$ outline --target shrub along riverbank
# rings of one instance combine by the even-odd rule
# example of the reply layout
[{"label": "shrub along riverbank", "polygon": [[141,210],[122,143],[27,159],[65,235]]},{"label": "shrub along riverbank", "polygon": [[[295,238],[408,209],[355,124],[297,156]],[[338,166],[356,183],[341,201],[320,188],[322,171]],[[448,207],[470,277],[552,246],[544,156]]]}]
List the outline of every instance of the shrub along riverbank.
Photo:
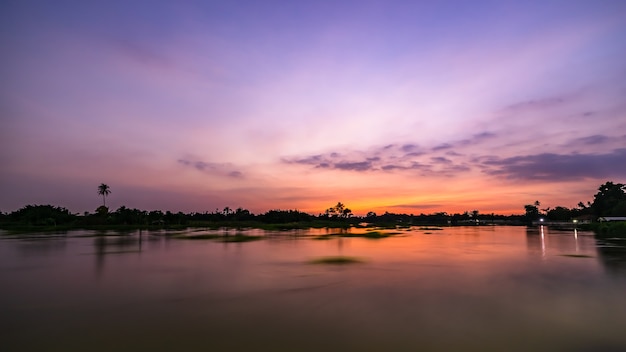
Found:
[{"label": "shrub along riverbank", "polygon": [[599,237],[615,237],[626,238],[626,221],[615,221],[613,222],[599,222],[581,225],[580,228],[586,230],[594,231],[595,235]]},{"label": "shrub along riverbank", "polygon": [[411,215],[386,212],[380,216],[372,212],[362,217],[346,213],[313,215],[296,210],[273,210],[260,214],[254,214],[247,210],[240,208],[233,210],[226,208],[222,211],[195,213],[148,211],[127,208],[123,206],[111,213],[107,207],[99,207],[95,213],[73,214],[66,208],[49,205],[29,205],[11,213],[0,214],[0,228],[16,232],[69,230],[74,229],[116,230],[139,229],[182,229],[190,227],[213,228],[227,227],[232,228],[256,228],[272,230],[318,228],[338,228],[359,227],[366,223],[372,226],[388,228],[416,226],[469,225],[503,224],[508,225],[521,225],[526,223],[522,215],[512,215],[479,214],[470,215],[467,211],[463,214],[451,214],[443,213]]},{"label": "shrub along riverbank", "polygon": [[[389,228],[417,226],[518,225],[530,225],[543,220],[569,223],[574,220],[591,220],[606,217],[626,216],[626,185],[619,183],[607,182],[599,187],[593,202],[579,203],[578,208],[569,209],[565,207],[539,209],[540,201],[524,206],[525,215],[514,215],[482,214],[477,210],[451,214],[444,212],[429,214],[399,214],[387,212],[380,215],[369,211],[366,216],[356,216],[341,201],[317,216],[296,210],[271,210],[261,214],[254,214],[247,209],[239,208],[234,210],[229,207],[211,212],[176,213],[158,210],[148,211],[128,208],[123,206],[111,212],[104,204],[105,197],[110,191],[105,183],[99,186],[99,194],[103,194],[103,206],[98,207],[94,213],[75,214],[65,208],[51,205],[29,205],[10,213],[0,213],[0,228],[11,232],[56,231],[79,229],[112,230],[147,229],[224,228],[257,228],[271,230],[318,228],[340,228],[359,227],[366,223],[370,226]],[[601,223],[580,224],[579,228],[595,231],[600,236],[613,236],[626,237],[626,222],[605,222]]]}]

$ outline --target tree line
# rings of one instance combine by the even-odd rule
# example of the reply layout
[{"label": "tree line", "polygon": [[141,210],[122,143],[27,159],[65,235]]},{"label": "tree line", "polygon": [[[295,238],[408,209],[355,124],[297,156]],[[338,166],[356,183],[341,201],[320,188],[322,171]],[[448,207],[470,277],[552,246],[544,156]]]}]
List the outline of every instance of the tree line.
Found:
[{"label": "tree line", "polygon": [[553,221],[567,221],[579,218],[590,220],[596,220],[602,217],[613,217],[626,216],[626,185],[619,183],[614,183],[610,181],[603,184],[598,188],[598,192],[594,195],[593,202],[586,202],[588,203],[579,202],[576,208],[568,208],[563,206],[540,208],[541,204],[539,201],[524,206],[525,214],[525,218],[529,221],[535,221],[542,218]]},{"label": "tree line", "polygon": [[112,192],[107,184],[98,185],[98,194],[103,196],[103,204],[93,213],[73,214],[66,208],[49,205],[29,205],[9,213],[0,213],[0,226],[6,227],[15,226],[42,226],[53,227],[60,226],[83,227],[117,225],[140,226],[198,226],[215,224],[217,226],[254,226],[254,224],[304,224],[314,226],[350,226],[365,222],[382,226],[417,225],[509,224],[525,224],[543,218],[554,221],[568,221],[579,218],[595,219],[606,216],[626,216],[626,187],[620,183],[607,182],[600,186],[592,202],[580,203],[574,208],[560,207],[540,209],[540,201],[524,206],[525,214],[515,215],[483,214],[476,210],[450,214],[445,212],[429,214],[402,214],[387,212],[379,215],[370,211],[364,216],[355,216],[350,209],[340,202],[317,215],[313,215],[297,210],[272,210],[259,214],[255,214],[244,208],[233,209],[226,207],[221,210],[217,209],[211,212],[195,212],[187,213],[156,210],[148,211],[122,206],[111,212],[106,205],[106,196]]}]

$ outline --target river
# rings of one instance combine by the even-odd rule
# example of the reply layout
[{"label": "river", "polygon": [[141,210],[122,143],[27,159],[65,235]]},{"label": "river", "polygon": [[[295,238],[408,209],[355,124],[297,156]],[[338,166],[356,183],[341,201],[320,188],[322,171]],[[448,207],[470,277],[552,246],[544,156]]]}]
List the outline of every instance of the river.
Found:
[{"label": "river", "polygon": [[[533,227],[481,226],[432,229],[409,228],[389,237],[379,239],[325,236],[336,230],[300,230],[286,231],[193,229],[186,232],[148,231],[126,233],[79,231],[55,234],[0,235],[0,342],[3,351],[162,351],[185,350],[236,351],[626,351],[626,242],[596,240],[591,232]],[[185,236],[238,235],[261,236],[256,242],[224,242],[214,239],[185,240]],[[356,260],[344,265],[323,263],[324,258],[333,256]]]}]

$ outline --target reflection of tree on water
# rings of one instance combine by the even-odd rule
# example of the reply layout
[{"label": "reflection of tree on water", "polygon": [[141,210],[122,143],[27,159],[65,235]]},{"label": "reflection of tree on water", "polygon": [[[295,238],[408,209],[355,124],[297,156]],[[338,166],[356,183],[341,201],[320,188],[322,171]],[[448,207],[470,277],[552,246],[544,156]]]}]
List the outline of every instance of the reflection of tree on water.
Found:
[{"label": "reflection of tree on water", "polygon": [[596,257],[596,245],[592,235],[590,233],[582,234],[576,229],[568,230],[554,229],[544,225],[533,227],[527,227],[526,232],[527,246],[530,254],[539,254],[544,259],[551,255],[590,257]]},{"label": "reflection of tree on water", "polygon": [[599,258],[609,274],[622,276],[626,276],[626,239],[597,239],[596,241],[598,250]]},{"label": "reflection of tree on water", "polygon": [[609,274],[618,275],[626,277],[626,239],[613,238],[611,239],[597,239],[589,233],[581,233],[576,229],[567,232],[555,231],[550,232],[548,226],[539,226],[535,227],[527,227],[526,232],[527,246],[529,253],[535,256],[540,256],[544,259],[550,255],[567,255],[565,256],[597,257],[600,264],[602,264]]},{"label": "reflection of tree on water", "polygon": [[546,252],[546,240],[545,238],[546,234],[543,226],[535,227],[527,226],[526,231],[527,247],[530,253],[534,255],[539,254],[544,259]]},{"label": "reflection of tree on water", "polygon": [[130,233],[125,234],[119,233],[113,236],[109,235],[105,232],[96,233],[96,237],[94,239],[94,246],[96,249],[96,263],[95,270],[97,278],[100,278],[103,274],[105,262],[105,256],[109,254],[136,253],[140,253],[142,249],[142,239],[143,235],[141,229],[138,234],[134,235]]},{"label": "reflection of tree on water", "polygon": [[45,255],[55,255],[59,252],[65,250],[67,246],[67,238],[64,234],[63,236],[54,236],[38,238],[28,238],[19,242],[17,247],[21,254],[27,257],[39,257]]},{"label": "reflection of tree on water", "polygon": [[339,229],[338,244],[338,255],[342,255],[343,253],[343,245],[344,245],[343,241],[344,235],[346,235],[350,232],[350,228],[341,228]]}]

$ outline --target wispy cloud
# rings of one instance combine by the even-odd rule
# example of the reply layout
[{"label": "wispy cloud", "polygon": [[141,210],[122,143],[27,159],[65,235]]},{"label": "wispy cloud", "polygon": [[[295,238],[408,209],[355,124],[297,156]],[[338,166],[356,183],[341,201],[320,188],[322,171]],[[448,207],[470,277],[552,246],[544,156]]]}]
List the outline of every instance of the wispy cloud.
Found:
[{"label": "wispy cloud", "polygon": [[510,179],[553,181],[561,181],[580,180],[588,178],[599,178],[622,177],[626,176],[626,148],[620,148],[604,154],[562,154],[546,153],[505,158],[493,157],[487,157],[482,160],[482,164],[487,168],[483,171],[492,176],[504,177]]},{"label": "wispy cloud", "polygon": [[353,150],[337,151],[300,157],[288,157],[281,159],[284,164],[309,165],[317,169],[332,169],[355,172],[409,172],[424,176],[441,176],[448,177],[471,170],[471,166],[464,154],[456,152],[454,148],[465,148],[481,145],[497,138],[497,134],[487,131],[472,135],[468,138],[444,142],[434,147],[423,147],[416,143],[395,143],[372,147],[364,150]]},{"label": "wispy cloud", "polygon": [[614,148],[621,146],[626,145],[626,135],[616,136],[612,136],[605,134],[594,134],[592,135],[586,136],[573,139],[564,144],[568,148],[577,148],[581,147],[585,148],[592,147],[600,147],[606,149],[604,150]]},{"label": "wispy cloud", "polygon": [[457,163],[451,158],[456,154],[451,154],[447,157],[433,155],[433,150],[424,149],[415,144],[391,144],[380,147],[375,147],[365,151],[351,151],[333,152],[302,157],[282,158],[284,164],[309,165],[317,169],[331,169],[355,172],[392,172],[397,171],[412,172],[422,175],[430,175],[453,176],[459,172],[469,171],[470,167],[464,163]]},{"label": "wispy cloud", "polygon": [[359,162],[342,162],[336,163],[334,164],[334,168],[342,170],[364,171],[371,170],[373,169],[372,163],[369,161],[361,161]]},{"label": "wispy cloud", "polygon": [[572,98],[567,96],[558,96],[556,97],[548,97],[537,99],[528,100],[514,103],[503,108],[503,111],[514,113],[549,109],[560,106],[572,100]]},{"label": "wispy cloud", "polygon": [[175,62],[161,52],[149,48],[146,44],[142,44],[138,42],[124,39],[125,40],[116,40],[112,41],[113,49],[118,52],[122,56],[142,66],[164,69],[170,69],[175,67]]},{"label": "wispy cloud", "polygon": [[432,148],[433,151],[438,151],[442,150],[451,149],[453,147],[452,145],[448,143],[444,143],[444,144],[439,145]]},{"label": "wispy cloud", "polygon": [[[551,151],[540,153],[529,153],[519,156],[511,156],[504,151],[500,154],[484,154],[489,150],[499,151],[498,143],[507,143],[506,139],[498,138],[498,135],[489,131],[473,135],[469,138],[441,143],[435,148],[419,147],[415,144],[391,144],[362,151],[345,151],[314,155],[301,158],[291,158],[283,159],[283,163],[292,164],[309,165],[314,168],[352,172],[385,172],[404,173],[422,176],[433,176],[452,177],[476,170],[490,176],[512,180],[546,181],[581,180],[592,178],[624,177],[626,173],[626,148],[614,148],[609,152],[594,151],[578,152],[572,145],[594,146],[600,148],[619,145],[626,140],[626,136],[612,136],[597,134],[574,138],[563,144],[556,144],[545,147]],[[468,152],[462,155],[453,149],[463,148]]]},{"label": "wispy cloud", "polygon": [[578,138],[572,141],[571,144],[596,145],[606,143],[611,138],[607,137],[609,136],[596,134],[596,135]]},{"label": "wispy cloud", "polygon": [[469,138],[446,142],[438,145],[430,149],[434,152],[446,150],[450,153],[456,153],[453,151],[449,151],[452,149],[462,147],[466,147],[474,145],[478,145],[495,138],[499,136],[496,133],[486,131],[473,135]]},{"label": "wispy cloud", "polygon": [[178,159],[177,162],[181,165],[193,168],[199,171],[215,175],[223,176],[231,178],[243,178],[244,176],[242,172],[235,169],[233,165],[228,163],[216,163],[201,161],[197,161],[185,159]]}]

